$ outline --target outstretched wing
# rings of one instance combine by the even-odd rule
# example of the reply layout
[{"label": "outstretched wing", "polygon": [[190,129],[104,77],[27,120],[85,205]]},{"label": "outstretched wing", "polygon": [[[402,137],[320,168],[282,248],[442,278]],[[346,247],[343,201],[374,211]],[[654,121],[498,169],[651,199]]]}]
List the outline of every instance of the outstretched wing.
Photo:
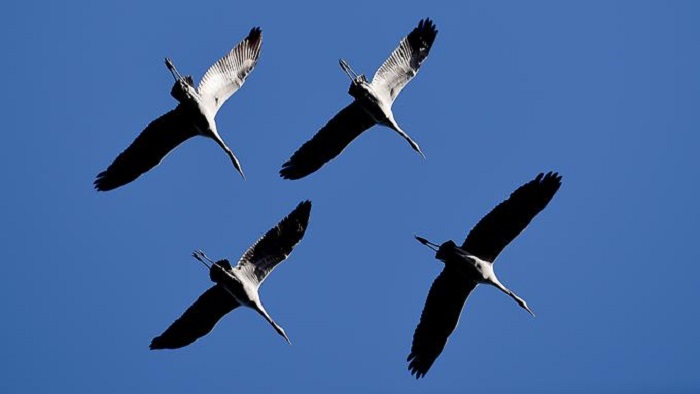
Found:
[{"label": "outstretched wing", "polygon": [[438,32],[433,22],[429,19],[422,19],[409,35],[404,38],[390,56],[378,70],[373,77],[371,84],[372,88],[388,102],[393,102],[403,88],[417,73],[422,63],[427,57]]},{"label": "outstretched wing", "polygon": [[417,379],[424,377],[444,348],[450,335],[457,326],[462,309],[470,292],[476,287],[477,283],[473,281],[465,281],[459,274],[449,267],[445,267],[432,284],[418,325],[414,333],[411,351],[407,359],[409,363],[408,369]]},{"label": "outstretched wing", "polygon": [[524,230],[534,217],[546,207],[560,187],[562,178],[557,172],[550,172],[546,174],[541,173],[533,180],[521,186],[512,193],[509,198],[498,205],[477,223],[467,236],[461,248],[485,261],[493,262],[505,247]]},{"label": "outstretched wing", "polygon": [[375,124],[374,120],[362,107],[357,101],[353,101],[336,115],[308,141],[301,146],[282,167],[280,174],[281,178],[296,180],[304,177],[318,170],[325,164],[337,156],[357,137]]},{"label": "outstretched wing", "polygon": [[307,200],[302,202],[289,214],[270,230],[245,252],[234,269],[247,278],[258,287],[278,264],[286,259],[303,237],[308,224],[311,207],[311,202]]},{"label": "outstretched wing", "polygon": [[150,345],[150,350],[163,349],[177,349],[188,345],[210,332],[222,317],[240,305],[231,294],[226,291],[223,286],[217,284],[206,291],[184,312],[184,314],[173,323],[159,336],[154,338]]},{"label": "outstretched wing", "polygon": [[190,118],[183,107],[179,106],[150,123],[132,143],[129,147],[120,154],[106,170],[98,174],[94,183],[95,189],[99,191],[109,191],[131,182],[160,163],[163,158],[178,145],[197,134]]},{"label": "outstretched wing", "polygon": [[201,80],[198,87],[198,92],[208,108],[218,111],[225,101],[229,99],[243,84],[248,76],[255,66],[261,51],[262,39],[261,29],[258,26],[250,30],[249,35],[227,54],[210,67]]}]

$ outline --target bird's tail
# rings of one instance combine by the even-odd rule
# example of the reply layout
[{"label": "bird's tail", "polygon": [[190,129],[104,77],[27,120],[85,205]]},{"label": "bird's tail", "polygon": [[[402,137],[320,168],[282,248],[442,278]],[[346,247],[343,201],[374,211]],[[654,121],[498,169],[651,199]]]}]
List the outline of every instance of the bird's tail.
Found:
[{"label": "bird's tail", "polygon": [[211,281],[216,283],[220,283],[225,280],[226,276],[225,271],[229,271],[233,269],[230,263],[227,259],[223,259],[216,262],[211,266],[210,273],[210,277]]},{"label": "bird's tail", "polygon": [[183,81],[191,87],[193,88],[194,86],[193,80],[191,76],[187,75],[181,79],[175,81],[170,93],[172,97],[176,99],[179,103],[184,103],[190,100],[189,95],[186,89],[184,84],[182,83]]}]

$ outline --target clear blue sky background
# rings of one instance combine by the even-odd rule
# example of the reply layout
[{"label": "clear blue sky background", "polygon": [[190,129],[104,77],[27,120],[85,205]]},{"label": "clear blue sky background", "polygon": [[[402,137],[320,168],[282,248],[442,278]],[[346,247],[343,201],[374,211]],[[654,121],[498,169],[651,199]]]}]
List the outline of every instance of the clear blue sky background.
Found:
[{"label": "clear blue sky background", "polygon": [[[11,392],[366,392],[676,392],[700,390],[698,370],[699,207],[700,3],[689,1],[488,1],[317,2],[101,2],[13,2],[6,4],[1,29],[4,138],[0,150],[2,220],[0,282],[0,392]],[[550,169],[563,174],[563,187],[546,209],[501,256],[496,266],[501,280],[526,299],[538,316],[534,319],[493,287],[480,287],[470,298],[450,342],[425,379],[417,382],[408,375],[405,360],[429,287],[443,265],[412,237],[417,233],[435,241],[462,240],[472,226],[519,185]],[[176,149],[159,167],[126,187],[102,195],[92,190],[92,180],[155,118],[175,106],[169,92],[173,81],[162,61],[166,55],[196,80],[255,25],[263,27],[264,48],[257,69],[217,116],[220,133],[240,157],[249,180],[243,182],[215,143],[199,137]],[[440,31],[429,58],[393,107],[399,123],[424,149],[426,161],[387,128],[373,128],[322,170],[301,181],[284,181],[276,174],[283,162],[351,99],[347,94],[349,81],[336,62],[342,57],[370,76],[421,17],[433,17]],[[233,260],[304,198],[314,201],[310,226],[303,241],[260,290],[269,312],[286,330],[295,345],[290,347],[252,310],[239,310],[224,318],[209,336],[179,351],[149,351],[148,345],[210,285],[207,273],[189,254],[195,249]]]}]

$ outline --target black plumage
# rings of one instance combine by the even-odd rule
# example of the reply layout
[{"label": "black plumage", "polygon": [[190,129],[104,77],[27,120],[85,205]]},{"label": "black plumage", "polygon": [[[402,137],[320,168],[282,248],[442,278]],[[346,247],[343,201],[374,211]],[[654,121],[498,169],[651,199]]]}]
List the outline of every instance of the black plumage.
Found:
[{"label": "black plumage", "polygon": [[521,186],[485,216],[473,227],[462,246],[458,247],[453,241],[448,241],[439,246],[419,237],[415,237],[423,244],[436,249],[436,258],[444,262],[444,269],[435,280],[430,290],[418,325],[414,333],[411,351],[407,359],[409,372],[417,378],[423,378],[443,350],[451,334],[457,326],[462,309],[469,295],[480,283],[493,285],[510,296],[524,309],[532,313],[525,301],[501,284],[493,270],[493,263],[502,250],[526,228],[533,218],[547,206],[561,185],[561,176],[553,172],[545,174],[541,173],[533,180]]}]

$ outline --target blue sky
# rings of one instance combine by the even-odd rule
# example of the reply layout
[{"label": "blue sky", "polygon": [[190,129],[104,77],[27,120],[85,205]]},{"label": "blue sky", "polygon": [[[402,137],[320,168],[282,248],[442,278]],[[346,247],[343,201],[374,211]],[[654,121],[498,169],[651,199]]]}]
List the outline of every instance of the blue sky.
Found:
[{"label": "blue sky", "polygon": [[[0,289],[2,363],[1,392],[291,392],[620,392],[697,391],[699,268],[698,238],[700,89],[700,4],[691,1],[369,2],[147,2],[16,2],[6,5],[0,37],[4,49],[2,111],[7,122],[0,157],[3,184]],[[500,257],[496,267],[500,280],[528,301],[537,316],[533,318],[493,287],[479,287],[469,299],[456,332],[426,378],[417,382],[407,373],[405,360],[429,287],[443,265],[412,237],[417,233],[437,242],[462,239],[482,216],[521,184],[548,169],[561,172],[564,184],[549,206]],[[92,181],[152,120],[176,105],[169,93],[173,81],[162,60],[169,55],[181,71],[199,79],[209,66],[237,43],[254,25],[263,27],[263,50],[257,69],[217,116],[220,133],[241,160],[248,179],[243,181],[213,141],[194,138],[169,155],[160,166],[126,187],[105,194],[93,191]],[[424,161],[388,128],[373,128],[320,171],[300,181],[284,181],[276,174],[283,162],[351,99],[347,94],[349,80],[336,63],[341,56],[357,70],[371,75],[422,17],[432,17],[440,31],[429,58],[393,106],[398,123],[423,147]],[[148,351],[148,345],[210,285],[207,273],[189,254],[200,247],[212,257],[236,260],[255,240],[305,198],[314,202],[306,238],[260,289],[268,312],[283,326],[295,345],[289,346],[253,310],[238,310],[223,319],[210,335],[181,351]]]}]

